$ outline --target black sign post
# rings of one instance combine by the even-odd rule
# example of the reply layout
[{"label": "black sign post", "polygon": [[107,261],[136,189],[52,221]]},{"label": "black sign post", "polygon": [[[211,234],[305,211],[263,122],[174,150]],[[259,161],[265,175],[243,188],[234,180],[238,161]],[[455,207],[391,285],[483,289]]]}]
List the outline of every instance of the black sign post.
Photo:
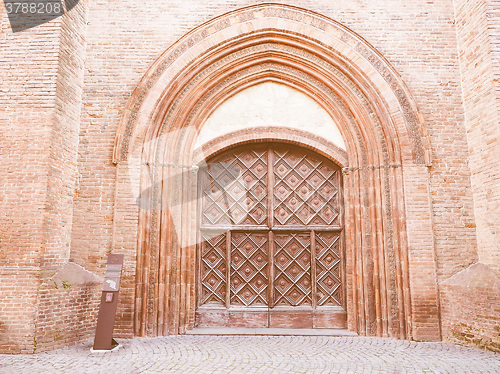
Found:
[{"label": "black sign post", "polygon": [[118,346],[118,344],[113,338],[113,331],[118,301],[118,297],[120,285],[121,275],[123,265],[124,255],[122,254],[110,254],[108,258],[106,269],[102,294],[97,323],[96,332],[93,348],[93,351],[109,351]]}]

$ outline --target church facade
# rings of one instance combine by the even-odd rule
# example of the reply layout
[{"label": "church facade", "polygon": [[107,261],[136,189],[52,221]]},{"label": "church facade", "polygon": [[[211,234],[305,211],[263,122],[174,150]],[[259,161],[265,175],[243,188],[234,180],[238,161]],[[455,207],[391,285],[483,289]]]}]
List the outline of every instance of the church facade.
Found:
[{"label": "church facade", "polygon": [[110,3],[83,0],[62,2],[64,15],[19,31],[9,21],[7,5],[2,11],[0,43],[1,204],[0,352],[4,353],[32,353],[92,340],[108,254],[125,254],[114,336],[124,338],[181,334],[198,327],[299,328],[342,328],[363,335],[425,341],[450,341],[500,351],[500,88],[500,3],[492,0],[394,1],[296,1],[292,3],[237,1],[139,3],[127,0]]}]

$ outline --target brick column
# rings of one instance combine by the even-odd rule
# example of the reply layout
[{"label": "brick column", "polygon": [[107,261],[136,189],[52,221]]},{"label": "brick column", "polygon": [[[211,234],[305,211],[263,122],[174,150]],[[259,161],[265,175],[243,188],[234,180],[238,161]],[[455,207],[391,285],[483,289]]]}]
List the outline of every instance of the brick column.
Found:
[{"label": "brick column", "polygon": [[409,272],[411,295],[412,331],[413,340],[441,340],[439,308],[439,301],[436,266],[436,259],[432,218],[433,216],[430,196],[429,177],[428,167],[421,165],[413,165],[403,167],[403,177],[405,192],[406,223],[408,243]]}]

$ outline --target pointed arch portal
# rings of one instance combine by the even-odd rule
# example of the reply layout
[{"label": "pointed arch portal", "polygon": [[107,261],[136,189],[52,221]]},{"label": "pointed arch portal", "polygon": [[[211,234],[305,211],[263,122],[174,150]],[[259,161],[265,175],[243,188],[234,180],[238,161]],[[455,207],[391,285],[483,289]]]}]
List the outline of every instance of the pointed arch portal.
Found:
[{"label": "pointed arch portal", "polygon": [[[343,172],[345,259],[345,305],[348,328],[360,334],[418,339],[422,335],[439,337],[438,305],[429,190],[430,146],[424,123],[411,94],[399,75],[386,59],[365,40],[344,26],[324,16],[299,8],[276,4],[262,4],[237,10],[218,17],[194,29],[165,51],[150,68],[131,95],[119,126],[113,157],[117,167],[117,181],[113,249],[132,248],[136,250],[136,274],[125,288],[133,305],[128,313],[134,320],[134,335],[151,336],[183,333],[194,326],[197,301],[196,281],[196,250],[199,240],[197,213],[198,204],[197,173],[207,157],[237,144],[279,140],[313,150],[337,164]],[[301,92],[317,102],[332,118],[338,126],[346,147],[345,152],[320,137],[297,130],[265,128],[229,134],[194,149],[197,136],[210,114],[222,103],[240,91],[263,82],[281,83]]]}]

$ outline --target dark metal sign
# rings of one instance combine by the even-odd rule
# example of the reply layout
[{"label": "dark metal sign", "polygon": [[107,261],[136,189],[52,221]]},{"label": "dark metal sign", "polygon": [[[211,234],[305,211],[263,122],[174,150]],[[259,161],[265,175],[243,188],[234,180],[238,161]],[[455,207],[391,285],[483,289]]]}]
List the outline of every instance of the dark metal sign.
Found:
[{"label": "dark metal sign", "polygon": [[110,254],[108,257],[99,311],[93,350],[96,351],[107,351],[112,349],[118,345],[113,338],[113,330],[118,300],[118,295],[120,286],[121,274],[123,265],[124,255],[120,254]]}]

